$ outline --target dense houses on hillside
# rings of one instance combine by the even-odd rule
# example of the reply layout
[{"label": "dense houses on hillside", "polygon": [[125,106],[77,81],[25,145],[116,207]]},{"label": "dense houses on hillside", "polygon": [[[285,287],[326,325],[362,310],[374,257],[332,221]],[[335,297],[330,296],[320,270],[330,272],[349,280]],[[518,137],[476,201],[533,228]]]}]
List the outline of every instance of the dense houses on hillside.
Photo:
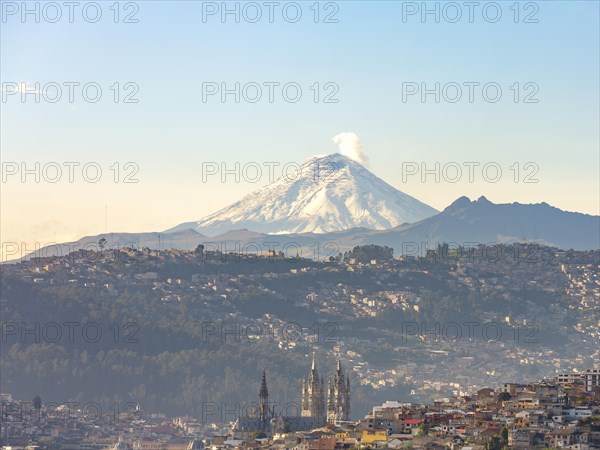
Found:
[{"label": "dense houses on hillside", "polygon": [[527,384],[505,383],[493,388],[483,388],[471,394],[440,399],[431,404],[391,401],[373,407],[363,420],[329,423],[319,428],[293,432],[266,430],[253,436],[237,435],[234,425],[235,420],[213,422],[214,417],[195,418],[187,416],[168,418],[163,414],[144,412],[139,405],[128,405],[121,411],[114,406],[104,411],[98,404],[43,404],[40,399],[28,402],[14,400],[8,393],[0,396],[2,411],[2,450],[54,449],[59,450],[240,450],[259,449],[292,450],[394,449],[452,450],[529,449],[558,448],[583,450],[600,448],[600,369],[590,369],[579,373],[575,372],[559,374],[555,378]]},{"label": "dense houses on hillside", "polygon": [[[401,384],[410,387],[414,401],[424,401],[440,395],[459,395],[509,378],[522,379],[523,370],[538,368],[556,373],[578,367],[585,367],[600,357],[600,273],[597,252],[564,251],[537,245],[495,245],[458,252],[430,250],[423,259],[404,255],[394,259],[358,261],[352,258],[323,261],[299,260],[291,267],[281,254],[274,253],[266,256],[207,254],[183,251],[124,248],[117,251],[79,251],[62,257],[38,258],[5,266],[4,274],[41,288],[68,286],[102,295],[117,297],[127,291],[140,290],[148,300],[176,308],[180,302],[196,302],[203,308],[205,319],[234,319],[236,323],[264,330],[279,349],[293,350],[304,345],[307,350],[321,343],[311,323],[302,323],[302,339],[292,339],[280,332],[291,320],[275,313],[251,318],[238,309],[239,301],[251,293],[254,297],[277,298],[281,286],[285,285],[298,308],[336,318],[337,336],[344,336],[329,351],[332,359],[340,357],[349,364],[360,385],[380,390],[392,389]],[[465,289],[485,301],[517,303],[521,313],[501,316],[492,312],[482,312],[477,321],[488,328],[484,337],[480,325],[476,339],[467,338],[468,329],[455,330],[450,323],[408,321],[398,326],[395,344],[389,346],[389,334],[371,328],[364,336],[344,335],[345,328],[356,330],[356,322],[382,319],[397,313],[416,316],[424,311],[426,299],[432,295],[426,286],[437,284],[453,287],[459,296]],[[398,362],[395,366],[382,368],[372,362],[371,353],[393,352]],[[555,343],[545,341],[539,335],[549,329],[570,337],[561,341],[560,351]],[[267,270],[240,270],[246,261],[250,267],[262,259]],[[234,261],[224,270],[207,271],[204,267],[217,265],[225,261]],[[352,276],[368,277],[370,287],[354,285]],[[186,270],[176,277],[167,269],[172,265],[186,265]],[[500,327],[504,327],[501,339],[482,340]],[[453,339],[457,332],[462,334],[460,339]],[[566,298],[561,304],[554,300]]]}]

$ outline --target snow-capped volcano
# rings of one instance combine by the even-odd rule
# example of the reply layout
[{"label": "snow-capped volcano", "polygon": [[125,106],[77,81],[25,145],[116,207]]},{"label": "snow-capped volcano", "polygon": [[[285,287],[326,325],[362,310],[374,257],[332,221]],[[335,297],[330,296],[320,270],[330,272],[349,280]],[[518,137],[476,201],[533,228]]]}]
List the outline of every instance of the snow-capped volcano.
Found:
[{"label": "snow-capped volcano", "polygon": [[190,228],[205,235],[214,236],[231,230],[243,228],[262,233],[300,233],[305,232],[324,233],[360,227],[371,229],[390,229],[404,223],[411,223],[435,215],[438,211],[414,198],[399,191],[376,176],[360,164],[345,156],[337,154],[310,158],[301,166],[301,170],[290,170],[287,176],[282,176],[270,184],[251,193],[231,205],[196,222],[184,223],[166,231],[172,232]]}]

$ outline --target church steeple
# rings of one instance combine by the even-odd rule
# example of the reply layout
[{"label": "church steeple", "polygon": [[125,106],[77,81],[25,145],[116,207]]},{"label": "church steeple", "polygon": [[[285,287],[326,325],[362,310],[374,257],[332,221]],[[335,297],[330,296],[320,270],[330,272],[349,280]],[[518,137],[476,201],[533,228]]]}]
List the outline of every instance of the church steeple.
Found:
[{"label": "church steeple", "polygon": [[345,421],[349,420],[350,412],[350,387],[349,376],[344,374],[340,359],[338,357],[336,370],[333,375],[329,380],[329,392],[327,406],[327,417],[328,421],[334,423],[338,421]]},{"label": "church steeple", "polygon": [[267,371],[263,370],[261,384],[259,392],[259,397],[260,399],[265,398],[268,402],[268,391],[266,379],[266,372]]},{"label": "church steeple", "polygon": [[269,396],[266,379],[266,372],[267,371],[263,370],[262,378],[260,387],[259,392],[259,421],[265,426],[266,422],[272,418],[272,413],[270,409],[268,400]]},{"label": "church steeple", "polygon": [[311,368],[305,385],[303,380],[302,393],[302,408],[301,415],[304,417],[311,417],[319,422],[324,421],[326,417],[324,389],[324,382],[323,378],[319,373],[317,369],[315,352],[313,351]]}]

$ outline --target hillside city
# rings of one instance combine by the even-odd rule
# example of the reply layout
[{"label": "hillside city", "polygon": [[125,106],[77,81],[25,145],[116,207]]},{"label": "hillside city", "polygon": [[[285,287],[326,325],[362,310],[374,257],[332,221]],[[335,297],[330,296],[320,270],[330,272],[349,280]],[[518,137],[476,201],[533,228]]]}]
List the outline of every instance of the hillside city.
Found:
[{"label": "hillside city", "polygon": [[75,402],[44,404],[39,396],[30,401],[14,400],[10,394],[1,394],[2,449],[7,450],[58,449],[79,450],[141,450],[145,449],[166,450],[222,449],[325,450],[390,448],[395,449],[451,450],[520,449],[562,448],[582,450],[600,448],[600,369],[560,374],[553,378],[525,384],[504,383],[494,388],[483,388],[471,394],[439,399],[429,404],[395,401],[374,405],[362,420],[328,423],[318,428],[292,432],[288,431],[245,432],[238,430],[234,407],[223,413],[212,404],[201,417],[180,416],[170,417],[163,413],[148,413],[138,404],[114,405],[107,411],[95,404]]},{"label": "hillside city", "polygon": [[[159,339],[160,329],[148,330],[157,315],[172,322],[168,341],[176,331],[193,347],[220,348],[228,353],[248,350],[268,358],[303,359],[316,350],[324,362],[341,359],[348,368],[354,391],[354,413],[365,413],[374,399],[384,401],[398,391],[409,401],[424,402],[443,397],[461,395],[511,379],[520,382],[557,373],[594,367],[600,359],[600,283],[597,251],[564,251],[535,244],[515,244],[452,249],[440,244],[422,257],[392,257],[392,249],[366,245],[322,261],[287,257],[275,251],[267,255],[205,253],[201,246],[195,251],[137,249],[132,247],[117,250],[81,251],[60,257],[37,258],[3,266],[2,280],[6,288],[14,285],[23,292],[99,299],[110,308],[117,308],[123,298],[138,306],[140,300],[149,306],[137,314],[140,320],[122,322],[118,342],[129,351],[144,352],[136,342],[149,336]],[[48,351],[64,351],[68,329],[62,326],[60,342],[47,336],[56,332],[48,328],[52,314],[66,314],[49,306],[46,321],[32,320],[17,300],[19,291],[3,292],[2,360],[6,377],[13,383],[15,393],[21,393],[19,382],[27,375],[40,382],[58,370],[51,361],[48,371],[29,366],[24,373],[18,369],[18,360]],[[299,381],[283,367],[279,374],[287,383],[278,387],[281,400],[295,401]],[[197,414],[198,410],[190,396],[167,410],[172,413],[181,410]],[[80,352],[93,356],[97,348],[75,339],[76,355],[70,357],[74,366]],[[174,385],[170,391],[150,404],[153,409],[166,404],[164,396],[173,399]],[[241,385],[249,401],[252,377],[245,373]],[[94,317],[93,312],[76,310],[75,321]],[[73,393],[66,388],[65,394],[100,400],[87,392]],[[114,334],[113,324],[103,324],[106,337]],[[67,387],[70,375],[62,373],[60,382]],[[143,396],[127,394],[127,400],[140,401]],[[233,397],[224,395],[213,400],[233,401]],[[111,345],[108,341],[104,354],[109,358]],[[63,315],[57,315],[56,324],[64,322]],[[151,387],[142,385],[134,388],[145,391]],[[115,317],[123,317],[123,312],[114,310]]]},{"label": "hillside city", "polygon": [[143,0],[0,0],[0,450],[600,450],[600,0],[342,0],[280,1]]}]

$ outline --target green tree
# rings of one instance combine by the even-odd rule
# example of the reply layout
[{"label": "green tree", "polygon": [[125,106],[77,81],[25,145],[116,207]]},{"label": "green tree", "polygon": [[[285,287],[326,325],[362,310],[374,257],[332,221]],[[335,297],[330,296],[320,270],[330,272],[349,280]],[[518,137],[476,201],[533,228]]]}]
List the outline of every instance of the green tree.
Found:
[{"label": "green tree", "polygon": [[502,443],[500,437],[496,436],[493,436],[487,446],[486,446],[488,450],[502,450]]},{"label": "green tree", "polygon": [[35,410],[39,412],[41,409],[42,405],[42,401],[38,394],[33,398],[32,403],[33,405]]},{"label": "green tree", "polygon": [[511,399],[511,397],[510,393],[506,392],[503,392],[498,395],[498,399],[501,401],[507,401]]},{"label": "green tree", "polygon": [[350,251],[347,258],[354,258],[358,262],[367,263],[372,260],[383,261],[387,261],[393,259],[393,249],[387,246],[369,245],[362,246],[357,246],[353,248],[351,252]]}]

